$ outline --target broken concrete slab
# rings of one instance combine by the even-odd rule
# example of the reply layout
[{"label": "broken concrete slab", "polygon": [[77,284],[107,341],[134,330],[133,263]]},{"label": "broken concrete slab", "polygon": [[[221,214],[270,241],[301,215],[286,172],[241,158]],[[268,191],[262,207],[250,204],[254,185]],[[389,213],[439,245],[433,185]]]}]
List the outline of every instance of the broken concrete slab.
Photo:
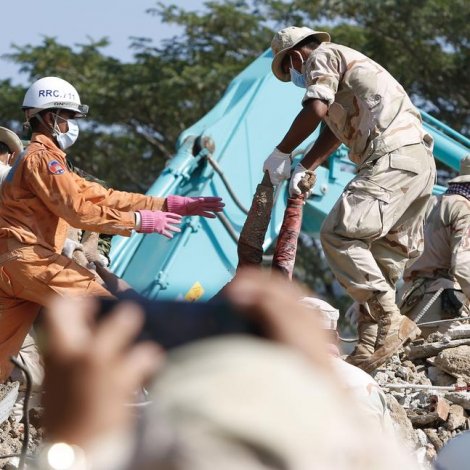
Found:
[{"label": "broken concrete slab", "polygon": [[445,427],[450,431],[454,431],[459,428],[463,428],[466,424],[467,418],[464,408],[461,406],[456,404],[452,404],[449,410],[449,414]]},{"label": "broken concrete slab", "polygon": [[470,338],[466,338],[464,339],[460,339],[447,341],[427,343],[417,344],[412,344],[405,348],[405,352],[409,359],[413,360],[423,358],[425,358],[438,355],[442,350],[454,348],[461,346],[466,345],[470,346]]},{"label": "broken concrete slab", "polygon": [[434,361],[434,365],[443,371],[455,377],[460,377],[465,381],[470,383],[470,346],[463,345],[453,348],[444,350],[439,353]]},{"label": "broken concrete slab", "polygon": [[428,405],[423,408],[412,409],[407,412],[407,415],[414,427],[422,428],[427,427],[435,427],[447,421],[450,409],[449,402],[440,396],[433,395],[430,399]]},{"label": "broken concrete slab", "polygon": [[462,406],[465,410],[470,411],[470,392],[450,392],[445,394],[445,398],[450,401],[454,403]]},{"label": "broken concrete slab", "polygon": [[424,431],[428,439],[432,444],[436,450],[437,452],[443,447],[443,443],[441,439],[439,437],[436,429],[432,428],[425,428]]},{"label": "broken concrete slab", "polygon": [[433,385],[440,386],[448,386],[453,385],[457,382],[456,378],[450,375],[445,372],[434,366],[430,366],[427,370],[427,374]]}]

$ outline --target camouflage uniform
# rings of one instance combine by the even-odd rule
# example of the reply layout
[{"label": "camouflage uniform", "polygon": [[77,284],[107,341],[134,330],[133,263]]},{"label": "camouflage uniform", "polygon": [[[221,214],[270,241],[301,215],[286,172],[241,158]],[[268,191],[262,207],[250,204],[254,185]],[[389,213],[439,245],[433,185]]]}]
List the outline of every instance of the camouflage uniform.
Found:
[{"label": "camouflage uniform", "polygon": [[371,317],[369,324],[379,323],[379,338],[369,349],[369,354],[381,347],[390,325],[380,325],[383,320],[400,314],[395,302],[395,286],[408,260],[418,257],[422,250],[422,230],[424,214],[435,179],[435,164],[432,155],[432,137],[424,131],[419,113],[400,84],[381,66],[362,54],[347,47],[331,43],[321,43],[311,54],[304,66],[308,86],[304,99],[321,99],[328,103],[329,109],[324,121],[341,142],[348,146],[350,159],[358,165],[358,175],[351,181],[325,221],[321,230],[321,240],[327,260],[337,279],[355,300],[364,304]]},{"label": "camouflage uniform", "polygon": [[443,288],[442,294],[430,307],[424,320],[430,321],[456,317],[461,313],[468,310],[470,300],[470,201],[461,195],[451,194],[445,194],[436,198],[436,203],[433,207],[426,224],[424,235],[424,251],[420,258],[412,265],[406,269],[404,275],[405,283],[401,297],[401,312],[413,319],[419,314],[438,290]]}]

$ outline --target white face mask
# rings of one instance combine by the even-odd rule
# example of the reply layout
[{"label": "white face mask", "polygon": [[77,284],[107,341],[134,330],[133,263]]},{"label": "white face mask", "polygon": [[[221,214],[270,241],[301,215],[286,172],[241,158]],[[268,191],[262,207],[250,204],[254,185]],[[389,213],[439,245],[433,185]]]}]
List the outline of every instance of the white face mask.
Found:
[{"label": "white face mask", "polygon": [[[297,86],[303,88],[307,88],[306,80],[304,74],[300,72],[299,72],[294,68],[292,60],[292,55],[290,58],[291,66],[289,70],[290,70],[290,75],[292,83]],[[300,53],[300,55],[302,62],[302,67],[303,69],[304,61],[302,55]]]},{"label": "white face mask", "polygon": [[64,150],[72,146],[76,141],[78,137],[79,133],[79,127],[76,119],[65,119],[60,116],[55,117],[67,121],[68,125],[68,129],[66,133],[61,133],[58,129],[57,123],[54,127],[54,135],[57,141],[58,145],[60,149]]},{"label": "white face mask", "polygon": [[62,133],[58,134],[56,138],[59,146],[63,150],[64,150],[72,146],[76,141],[78,137],[79,133],[79,127],[76,119],[68,119],[68,130],[66,133]]}]

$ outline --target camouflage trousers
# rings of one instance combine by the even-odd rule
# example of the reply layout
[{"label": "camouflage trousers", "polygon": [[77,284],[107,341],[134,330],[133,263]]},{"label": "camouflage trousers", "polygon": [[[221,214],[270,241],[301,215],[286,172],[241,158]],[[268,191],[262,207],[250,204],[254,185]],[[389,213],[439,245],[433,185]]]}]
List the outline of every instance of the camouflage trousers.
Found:
[{"label": "camouflage trousers", "polygon": [[398,311],[395,302],[395,289],[397,280],[401,277],[406,263],[420,255],[423,248],[423,229],[426,206],[430,197],[435,179],[435,163],[430,150],[421,143],[404,147],[376,159],[371,158],[360,168],[356,177],[350,182],[324,222],[321,231],[321,240],[327,261],[338,281],[356,302],[365,303],[370,300],[377,294],[381,294],[381,302],[389,303],[388,310]]}]

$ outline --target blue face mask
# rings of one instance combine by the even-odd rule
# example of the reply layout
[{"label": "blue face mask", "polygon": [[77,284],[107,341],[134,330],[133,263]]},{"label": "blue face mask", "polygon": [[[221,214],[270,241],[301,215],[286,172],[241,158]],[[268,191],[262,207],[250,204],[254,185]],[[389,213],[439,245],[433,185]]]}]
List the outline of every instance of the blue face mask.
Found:
[{"label": "blue face mask", "polygon": [[[291,63],[290,72],[291,82],[296,86],[297,86],[301,88],[307,88],[306,80],[304,74],[299,72],[293,67],[292,58],[291,56],[290,58]],[[302,64],[302,66],[304,62],[302,57],[301,56]]]}]

